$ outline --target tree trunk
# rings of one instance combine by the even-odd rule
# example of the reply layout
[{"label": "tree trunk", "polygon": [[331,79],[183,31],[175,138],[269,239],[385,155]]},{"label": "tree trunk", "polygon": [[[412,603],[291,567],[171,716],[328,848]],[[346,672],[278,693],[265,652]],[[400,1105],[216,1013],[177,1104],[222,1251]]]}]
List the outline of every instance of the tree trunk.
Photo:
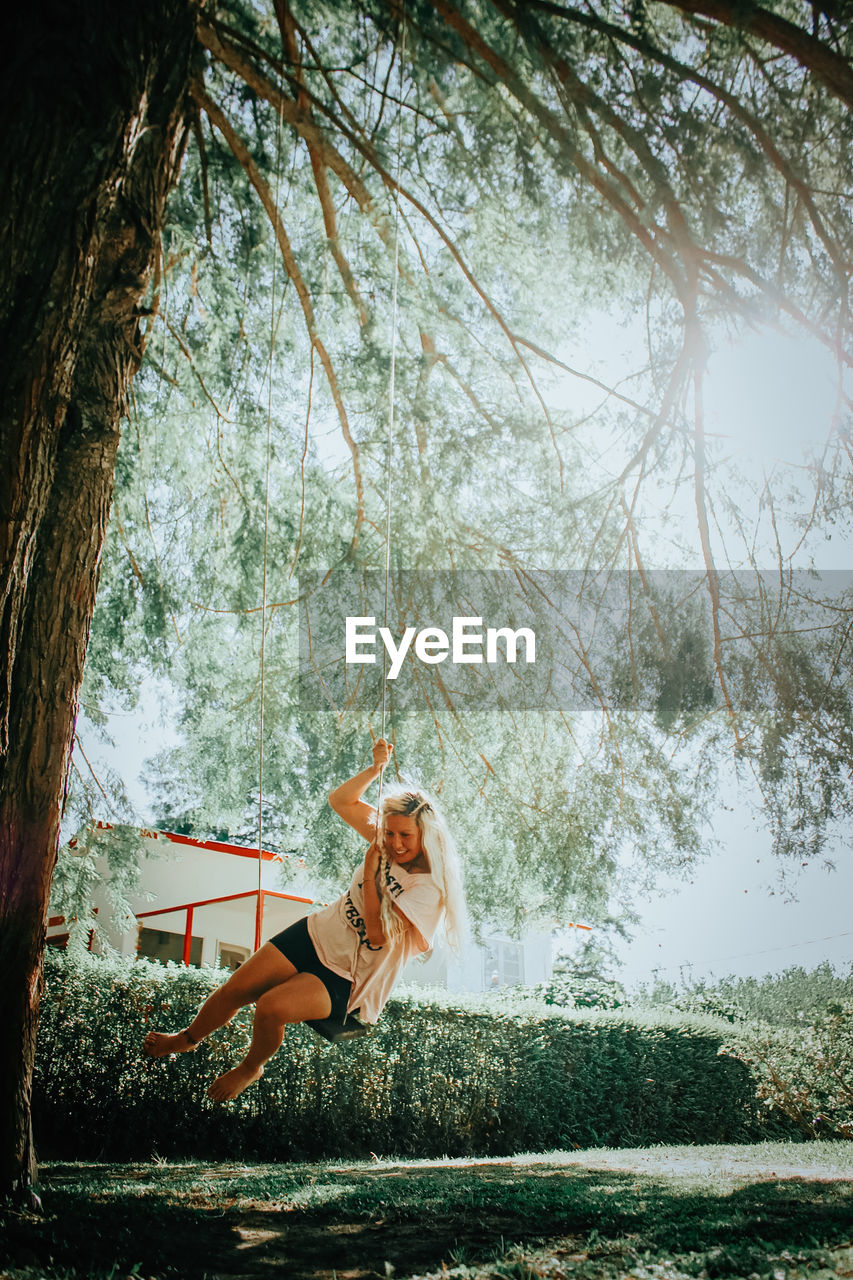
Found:
[{"label": "tree trunk", "polygon": [[0,223],[6,252],[0,270],[0,667],[0,974],[0,1194],[24,1191],[34,1180],[29,1107],[49,889],[56,857],[65,782],[126,394],[140,361],[139,306],[158,248],[166,198],[177,177],[186,134],[187,92],[195,50],[196,0],[157,0],[117,5],[109,0],[37,0],[16,8],[6,40],[0,166]]}]

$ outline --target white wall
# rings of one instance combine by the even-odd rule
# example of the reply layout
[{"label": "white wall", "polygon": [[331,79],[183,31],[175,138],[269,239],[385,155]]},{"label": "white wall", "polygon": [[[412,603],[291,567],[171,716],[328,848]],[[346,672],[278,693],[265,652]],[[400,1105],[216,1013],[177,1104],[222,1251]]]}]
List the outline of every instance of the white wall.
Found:
[{"label": "white wall", "polygon": [[[252,892],[258,889],[258,859],[186,845],[177,845],[161,837],[156,841],[140,836],[140,887],[127,897],[133,913],[144,913],[139,925],[183,936],[186,926],[186,912],[165,910],[208,899]],[[193,908],[192,936],[202,936],[202,963],[215,964],[221,945],[254,949],[256,897]],[[123,955],[136,955],[138,930],[134,917],[127,917],[127,931],[122,931],[111,923],[112,909],[103,883],[94,894],[93,904],[99,911],[94,950],[100,938]],[[265,897],[262,942],[313,910],[311,902]],[[281,884],[281,862],[264,860],[261,865],[261,888],[278,893],[287,893]],[[110,876],[105,857],[97,863],[101,876]],[[146,914],[163,907],[156,915]]]}]

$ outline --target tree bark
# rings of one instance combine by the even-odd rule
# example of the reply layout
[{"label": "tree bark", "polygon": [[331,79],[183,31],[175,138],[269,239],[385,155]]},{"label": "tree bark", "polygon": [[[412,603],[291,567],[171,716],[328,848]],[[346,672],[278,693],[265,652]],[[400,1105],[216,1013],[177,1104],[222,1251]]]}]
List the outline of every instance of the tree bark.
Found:
[{"label": "tree bark", "polygon": [[17,9],[7,38],[2,110],[4,144],[0,158],[0,226],[7,251],[0,269],[0,633],[0,1020],[0,1194],[22,1193],[34,1182],[30,1097],[49,888],[56,857],[63,796],[126,394],[141,357],[139,307],[158,248],[166,198],[179,172],[187,126],[188,90],[195,53],[196,0],[150,0],[118,6],[108,0],[36,0]]}]

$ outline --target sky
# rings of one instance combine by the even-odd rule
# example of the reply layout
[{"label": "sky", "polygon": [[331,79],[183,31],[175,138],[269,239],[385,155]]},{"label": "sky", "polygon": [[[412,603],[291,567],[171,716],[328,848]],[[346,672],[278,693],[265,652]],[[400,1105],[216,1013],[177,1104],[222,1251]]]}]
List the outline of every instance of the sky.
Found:
[{"label": "sky", "polygon": [[784,884],[779,875],[783,869],[772,854],[767,833],[741,800],[729,809],[719,807],[713,823],[717,847],[684,881],[661,882],[658,893],[639,905],[642,922],[631,942],[620,946],[619,954],[624,966],[619,977],[630,984],[661,979],[672,982],[727,976],[759,976],[799,965],[810,969],[827,960],[839,971],[847,971],[853,963],[853,863],[850,834],[839,833],[833,847],[835,870],[821,863],[785,865]]}]

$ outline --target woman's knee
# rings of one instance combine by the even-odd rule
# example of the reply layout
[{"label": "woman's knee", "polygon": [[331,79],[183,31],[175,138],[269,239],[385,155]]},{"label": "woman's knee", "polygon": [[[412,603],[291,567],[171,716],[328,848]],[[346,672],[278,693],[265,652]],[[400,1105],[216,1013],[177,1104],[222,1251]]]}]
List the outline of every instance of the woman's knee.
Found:
[{"label": "woman's knee", "polygon": [[294,966],[273,946],[266,944],[235,971],[220,990],[239,1002],[240,1007],[257,1002],[268,992],[286,981],[296,973]]},{"label": "woman's knee", "polygon": [[331,1002],[328,992],[320,980],[313,975],[299,973],[294,978],[268,989],[256,1002],[257,1017],[277,1022],[282,1025],[306,1020],[327,1017],[331,1011]]},{"label": "woman's knee", "polygon": [[289,1002],[286,990],[287,983],[283,983],[264,992],[255,1002],[256,1010],[256,1016],[284,1024],[287,1020],[287,1011]]}]

